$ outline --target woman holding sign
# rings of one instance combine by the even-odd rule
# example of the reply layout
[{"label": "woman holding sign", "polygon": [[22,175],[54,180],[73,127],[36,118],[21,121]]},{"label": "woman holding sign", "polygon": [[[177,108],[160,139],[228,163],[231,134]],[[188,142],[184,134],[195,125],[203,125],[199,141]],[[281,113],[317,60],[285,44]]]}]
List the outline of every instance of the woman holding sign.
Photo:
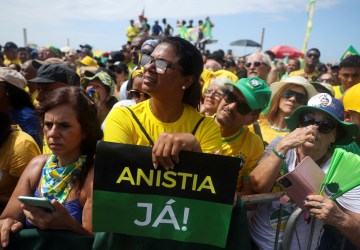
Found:
[{"label": "woman holding sign", "polygon": [[[66,230],[79,234],[92,235],[92,192],[93,164],[96,144],[102,137],[99,120],[93,118],[98,116],[95,104],[89,96],[77,87],[64,87],[51,92],[39,110],[43,126],[43,131],[52,154],[37,156],[29,163],[22,175],[7,205],[0,218],[1,242],[2,247],[8,246],[10,234],[17,232],[25,227],[36,227],[42,230]],[[45,197],[44,201],[38,201],[33,197]],[[64,244],[68,242],[57,242],[57,244]],[[43,207],[44,202],[47,208]]]},{"label": "woman holding sign", "polygon": [[221,147],[221,137],[219,128],[212,118],[202,116],[198,111],[200,103],[201,93],[199,80],[203,67],[201,53],[192,44],[185,40],[177,37],[167,37],[160,41],[151,55],[142,55],[141,64],[144,69],[144,77],[142,91],[150,95],[150,99],[129,108],[123,107],[116,107],[108,115],[104,132],[104,141],[115,142],[147,146],[153,146],[152,153],[152,159],[155,169],[159,164],[167,169],[173,167],[179,161],[178,155],[181,150],[210,153],[218,151]]},{"label": "woman holding sign", "polygon": [[[328,170],[335,145],[351,143],[353,137],[358,131],[357,126],[343,121],[343,106],[341,102],[327,94],[321,93],[311,98],[308,103],[308,106],[302,106],[296,109],[292,115],[286,119],[287,124],[292,132],[284,137],[278,137],[271,142],[267,148],[265,155],[258,165],[252,172],[250,176],[250,180],[253,188],[257,193],[263,193],[279,189],[275,184],[276,179],[280,176],[292,171],[306,156],[310,156],[325,173]],[[279,201],[273,201],[259,205],[252,216],[250,223],[250,234],[257,245],[262,249],[273,249],[278,219],[280,212],[280,206]],[[310,225],[303,220],[298,220],[292,242],[291,249],[305,249],[309,240]],[[282,217],[282,222],[286,222],[295,204],[286,203],[281,213]],[[314,233],[311,249],[315,249],[320,231],[320,223],[317,223]],[[280,232],[280,240],[282,236],[282,232]]]}]

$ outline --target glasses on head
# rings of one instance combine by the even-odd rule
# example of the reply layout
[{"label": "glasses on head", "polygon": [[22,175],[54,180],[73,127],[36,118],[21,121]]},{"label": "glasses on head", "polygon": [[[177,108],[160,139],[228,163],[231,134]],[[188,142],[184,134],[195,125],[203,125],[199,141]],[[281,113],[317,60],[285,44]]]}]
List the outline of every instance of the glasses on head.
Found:
[{"label": "glasses on head", "polygon": [[245,101],[238,99],[238,98],[234,93],[230,91],[226,91],[226,92],[223,97],[223,99],[227,104],[236,103],[236,108],[237,112],[238,112],[243,115],[246,115],[252,111],[252,110]]},{"label": "glasses on head", "polygon": [[301,104],[305,104],[307,100],[307,96],[304,94],[291,90],[287,90],[283,92],[282,97],[283,98],[288,99],[294,96],[295,96],[295,99],[297,103]]},{"label": "glasses on head", "polygon": [[143,96],[147,99],[151,98],[149,97],[151,96],[147,94],[147,93],[139,91],[139,90],[134,89],[130,89],[129,92],[130,97],[133,98],[139,99],[142,95]]},{"label": "glasses on head", "polygon": [[299,124],[301,127],[305,127],[311,125],[316,125],[319,132],[323,134],[327,134],[331,132],[336,126],[337,128],[337,123],[332,121],[327,120],[317,121],[316,120],[313,114],[305,114],[301,116],[300,115]]},{"label": "glasses on head", "polygon": [[318,54],[312,53],[308,53],[306,56],[310,58],[312,57],[316,59],[319,59],[320,55]]},{"label": "glasses on head", "polygon": [[167,68],[170,68],[171,66],[172,65],[168,62],[162,59],[154,59],[152,56],[144,54],[141,57],[140,63],[143,67],[154,62],[157,74],[163,74],[166,72]]},{"label": "glasses on head", "polygon": [[218,98],[222,98],[224,95],[225,94],[221,91],[219,91],[209,88],[205,88],[204,90],[204,94],[213,95],[214,95],[214,97]]},{"label": "glasses on head", "polygon": [[249,68],[250,67],[252,66],[250,65],[254,65],[254,67],[258,67],[262,65],[262,64],[266,64],[265,63],[257,61],[258,62],[249,62],[245,64],[245,67]]}]

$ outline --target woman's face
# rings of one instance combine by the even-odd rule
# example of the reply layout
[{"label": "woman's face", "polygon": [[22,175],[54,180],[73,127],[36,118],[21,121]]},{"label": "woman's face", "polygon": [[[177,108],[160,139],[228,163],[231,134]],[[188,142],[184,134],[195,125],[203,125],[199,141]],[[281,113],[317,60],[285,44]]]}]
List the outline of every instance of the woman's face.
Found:
[{"label": "woman's face", "polygon": [[86,136],[82,130],[81,126],[77,118],[76,113],[71,105],[63,104],[47,111],[44,118],[44,133],[49,147],[52,151],[61,161],[70,163],[79,157],[81,150],[81,146],[82,140],[86,138]]},{"label": "woman's face", "polygon": [[86,91],[91,90],[89,89],[94,89],[99,95],[99,101],[102,102],[106,101],[107,98],[109,94],[106,89],[104,85],[99,79],[96,78],[92,80],[89,83],[88,88],[87,86]]},{"label": "woman's face", "polygon": [[132,91],[133,90],[137,91],[136,95],[132,95],[132,99],[134,99],[136,103],[142,102],[143,101],[147,99],[148,99],[146,95],[142,91],[143,80],[143,76],[141,75],[137,76],[133,79]]},{"label": "woman's face", "polygon": [[315,149],[327,149],[330,145],[336,141],[336,128],[339,123],[329,116],[321,112],[315,112],[311,113],[307,113],[300,116],[299,121],[299,127],[305,127],[309,125],[315,125],[317,128],[317,132],[315,136],[315,142],[307,142],[303,145],[307,147],[312,147]]},{"label": "woman's face", "polygon": [[[279,110],[286,116],[290,116],[296,108],[302,105],[306,105],[307,100],[306,96],[307,94],[306,90],[301,86],[293,86],[285,90],[284,88],[284,90],[280,99],[279,106]],[[298,98],[302,96],[304,97],[301,101],[300,98]]]},{"label": "woman's face", "polygon": [[223,98],[223,92],[220,87],[215,84],[211,84],[204,92],[204,101],[203,103],[205,111],[208,115],[212,115],[215,114],[220,103]]},{"label": "woman's face", "polygon": [[152,97],[156,98],[156,96],[165,96],[174,100],[174,96],[181,96],[181,100],[185,90],[181,88],[184,86],[187,88],[191,85],[192,81],[191,82],[192,76],[183,76],[181,67],[178,63],[179,57],[175,54],[175,50],[173,46],[169,44],[165,43],[160,43],[155,49],[151,55],[154,60],[161,60],[169,65],[167,67],[163,74],[157,73],[156,68],[154,62],[144,65],[144,77],[142,89],[145,92],[149,93]]}]

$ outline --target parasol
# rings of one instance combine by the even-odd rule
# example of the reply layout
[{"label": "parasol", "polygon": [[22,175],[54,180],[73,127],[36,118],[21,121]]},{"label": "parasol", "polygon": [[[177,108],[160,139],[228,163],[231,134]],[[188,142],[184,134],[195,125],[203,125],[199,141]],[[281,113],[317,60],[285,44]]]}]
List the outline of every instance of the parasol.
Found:
[{"label": "parasol", "polygon": [[286,57],[291,58],[296,58],[300,57],[303,58],[304,56],[304,54],[300,51],[290,46],[284,45],[279,45],[269,49],[271,51],[274,53],[276,58],[280,58],[281,59]]}]

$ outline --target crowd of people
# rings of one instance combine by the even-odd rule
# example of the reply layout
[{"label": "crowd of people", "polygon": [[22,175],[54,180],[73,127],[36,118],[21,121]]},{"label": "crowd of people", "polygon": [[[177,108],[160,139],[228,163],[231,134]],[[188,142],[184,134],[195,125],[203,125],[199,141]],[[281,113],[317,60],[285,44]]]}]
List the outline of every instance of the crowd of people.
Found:
[{"label": "crowd of people", "polygon": [[[247,195],[279,192],[280,188],[276,183],[277,178],[291,171],[307,156],[311,157],[324,173],[328,171],[334,152],[341,147],[356,156],[360,155],[360,103],[357,98],[360,94],[360,55],[350,55],[337,64],[328,65],[320,64],[320,49],[310,48],[302,59],[290,58],[288,62],[277,62],[272,51],[256,52],[246,57],[236,58],[220,50],[203,53],[193,44],[184,38],[159,33],[149,36],[147,32],[132,34],[128,29],[128,42],[122,46],[122,50],[106,53],[96,58],[89,44],[81,45],[78,50],[68,48],[61,50],[49,45],[38,49],[20,48],[13,42],[6,43],[0,57],[0,207],[0,239],[2,248],[11,244],[10,236],[26,228],[38,228],[44,230],[66,230],[78,234],[93,236],[92,225],[92,191],[96,142],[100,140],[152,147],[152,161],[154,168],[172,169],[179,162],[179,152],[183,150],[242,158],[242,167],[237,177],[236,195],[240,198]],[[314,239],[311,249],[327,249],[330,244],[336,249],[355,249],[360,247],[360,205],[360,185],[333,200],[319,195],[309,195],[304,203],[311,215],[317,220],[312,231],[308,222],[301,219],[297,221],[291,249],[305,249],[311,231]],[[280,227],[279,233],[274,222],[281,214],[279,210],[280,202],[276,200],[259,203],[256,207],[249,207],[249,229],[253,249],[273,249],[277,232],[281,241],[285,227]],[[56,210],[50,213],[19,202],[18,196],[47,197]],[[296,205],[290,202],[284,205],[281,221],[286,222]],[[219,174],[225,169],[219,166]]]}]

